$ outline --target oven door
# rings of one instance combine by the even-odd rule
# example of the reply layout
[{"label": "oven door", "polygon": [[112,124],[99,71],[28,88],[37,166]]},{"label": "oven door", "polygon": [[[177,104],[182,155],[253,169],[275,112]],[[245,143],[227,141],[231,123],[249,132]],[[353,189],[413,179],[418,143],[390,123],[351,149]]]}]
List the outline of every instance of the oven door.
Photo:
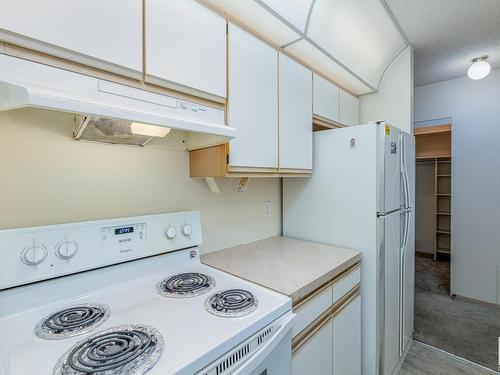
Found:
[{"label": "oven door", "polygon": [[240,367],[236,369],[233,375],[291,375],[291,356],[292,322],[295,315],[291,312],[281,317],[282,325],[276,334],[256,353],[250,358]]}]

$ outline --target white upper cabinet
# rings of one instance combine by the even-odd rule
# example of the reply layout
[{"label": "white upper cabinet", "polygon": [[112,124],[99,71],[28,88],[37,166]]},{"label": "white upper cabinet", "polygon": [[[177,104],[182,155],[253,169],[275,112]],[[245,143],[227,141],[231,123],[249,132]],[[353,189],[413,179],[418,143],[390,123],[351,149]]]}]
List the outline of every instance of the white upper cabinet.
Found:
[{"label": "white upper cabinet", "polygon": [[340,90],[340,122],[343,124],[348,126],[359,125],[359,100],[358,98],[343,90]]},{"label": "white upper cabinet", "polygon": [[279,168],[302,169],[312,169],[312,75],[311,71],[285,55],[280,53],[279,60]]},{"label": "white upper cabinet", "polygon": [[340,97],[339,88],[335,85],[317,74],[313,74],[313,110],[314,114],[329,120],[336,122],[340,122]]},{"label": "white upper cabinet", "polygon": [[223,98],[226,98],[226,22],[224,18],[216,14],[194,0],[146,0],[146,80],[153,83],[168,85],[178,89],[178,85],[197,90]]},{"label": "white upper cabinet", "polygon": [[318,75],[314,74],[313,79],[313,113],[327,120],[330,120],[348,126],[359,125],[359,99],[344,90],[340,89],[335,85],[322,77]]},{"label": "white upper cabinet", "polygon": [[231,141],[230,145],[229,166],[242,167],[278,168],[278,53],[275,49],[238,27],[230,23],[228,29],[228,109],[227,116],[228,124],[238,130],[238,137]]},{"label": "white upper cabinet", "polygon": [[11,43],[66,59],[102,69],[138,78],[142,75],[142,0],[76,0],[64,2],[57,0],[1,0],[0,5],[0,39]]}]

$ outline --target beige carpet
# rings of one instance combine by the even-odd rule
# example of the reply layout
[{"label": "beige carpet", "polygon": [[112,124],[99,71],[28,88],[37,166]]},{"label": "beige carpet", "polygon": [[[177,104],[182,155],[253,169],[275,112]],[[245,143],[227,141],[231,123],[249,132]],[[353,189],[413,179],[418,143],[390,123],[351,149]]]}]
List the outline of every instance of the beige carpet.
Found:
[{"label": "beige carpet", "polygon": [[500,307],[451,298],[449,294],[449,261],[435,261],[431,259],[418,256],[416,257],[415,282],[415,339],[458,356],[492,369],[497,370],[498,366],[498,339],[500,335]]}]

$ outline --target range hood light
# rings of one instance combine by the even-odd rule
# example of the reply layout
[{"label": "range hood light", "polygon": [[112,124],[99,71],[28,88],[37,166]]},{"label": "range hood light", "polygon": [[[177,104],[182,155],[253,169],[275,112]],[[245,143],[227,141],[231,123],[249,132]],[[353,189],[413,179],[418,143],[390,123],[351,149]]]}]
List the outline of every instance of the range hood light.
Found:
[{"label": "range hood light", "polygon": [[166,127],[152,125],[134,122],[130,125],[133,134],[149,136],[154,137],[164,137],[169,133],[171,129]]}]

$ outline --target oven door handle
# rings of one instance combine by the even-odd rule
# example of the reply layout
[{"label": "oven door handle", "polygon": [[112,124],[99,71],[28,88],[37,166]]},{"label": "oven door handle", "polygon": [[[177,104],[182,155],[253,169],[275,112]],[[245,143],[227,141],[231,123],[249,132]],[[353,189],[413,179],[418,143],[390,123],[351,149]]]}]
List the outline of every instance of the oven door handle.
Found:
[{"label": "oven door handle", "polygon": [[291,330],[293,321],[295,317],[295,313],[289,312],[280,318],[281,326],[271,339],[241,366],[235,370],[236,371],[231,374],[236,375],[250,375],[265,359],[275,348],[289,332]]}]

